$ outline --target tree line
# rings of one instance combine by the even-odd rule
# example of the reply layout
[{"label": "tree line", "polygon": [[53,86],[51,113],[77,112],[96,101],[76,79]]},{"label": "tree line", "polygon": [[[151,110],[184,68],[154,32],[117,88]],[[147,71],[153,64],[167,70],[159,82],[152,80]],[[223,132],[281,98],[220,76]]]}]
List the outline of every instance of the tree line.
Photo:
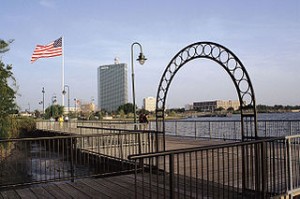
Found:
[{"label": "tree line", "polygon": [[0,139],[14,137],[18,137],[20,132],[23,131],[23,132],[34,128],[34,121],[30,118],[20,118],[16,117],[16,113],[18,113],[18,107],[15,101],[17,92],[17,85],[16,80],[13,75],[12,68],[12,64],[5,64],[2,60],[3,55],[10,50],[10,45],[14,40],[10,40],[6,41],[0,38]]},{"label": "tree line", "polygon": [[256,106],[258,112],[263,112],[261,113],[266,112],[289,112],[295,110],[300,110],[300,105],[290,106],[292,105],[285,105],[287,106],[281,105],[276,105],[272,106],[266,105],[261,105],[261,104]]}]

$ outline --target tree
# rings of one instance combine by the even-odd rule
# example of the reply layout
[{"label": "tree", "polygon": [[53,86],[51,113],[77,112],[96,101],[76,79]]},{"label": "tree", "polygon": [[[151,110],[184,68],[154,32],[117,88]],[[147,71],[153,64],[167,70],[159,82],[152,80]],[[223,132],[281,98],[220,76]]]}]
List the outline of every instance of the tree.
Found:
[{"label": "tree", "polygon": [[1,39],[0,40],[0,54],[2,54],[8,51],[9,51],[9,46],[13,41],[14,40],[5,41]]},{"label": "tree", "polygon": [[123,109],[122,108],[119,112],[120,117],[123,118],[125,115],[125,113]]},{"label": "tree", "polygon": [[[1,93],[0,98],[0,137],[6,137],[11,136],[12,132],[11,133],[12,124],[12,120],[10,119],[10,115],[17,112],[17,106],[15,102],[16,88],[16,81],[13,75],[12,70],[12,65],[8,64],[4,64],[0,58],[0,93]],[[7,42],[1,39],[0,40],[0,55],[2,59],[2,54],[8,51],[9,49],[9,45],[12,41],[12,40]]]},{"label": "tree", "polygon": [[232,107],[230,107],[226,110],[229,112],[234,112],[234,108]]},{"label": "tree", "polygon": [[123,110],[125,114],[132,113],[133,113],[134,109],[134,107],[132,103],[127,103],[118,107],[118,111],[119,113],[122,109]]},{"label": "tree", "polygon": [[34,114],[36,118],[40,118],[41,116],[41,112],[39,110],[35,110],[34,113]]},{"label": "tree", "polygon": [[49,106],[47,109],[46,107],[45,114],[45,118],[48,119],[52,117],[52,118],[56,118],[63,115],[64,107],[59,105],[53,105]]},{"label": "tree", "polygon": [[224,107],[219,107],[215,109],[215,111],[220,112],[226,109],[222,108]]},{"label": "tree", "polygon": [[151,113],[147,110],[146,111],[143,107],[143,109],[140,109],[138,112],[138,114],[146,114],[147,115]]}]

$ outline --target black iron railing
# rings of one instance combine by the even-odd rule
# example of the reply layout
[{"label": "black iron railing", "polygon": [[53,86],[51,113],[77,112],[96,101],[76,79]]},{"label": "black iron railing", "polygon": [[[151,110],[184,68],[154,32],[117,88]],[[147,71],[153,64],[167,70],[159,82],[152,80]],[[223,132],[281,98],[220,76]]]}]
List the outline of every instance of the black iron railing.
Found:
[{"label": "black iron railing", "polygon": [[133,171],[134,165],[131,161],[127,159],[128,155],[151,152],[155,152],[157,148],[157,139],[159,132],[147,131],[127,131],[114,129],[113,134],[111,129],[102,129],[102,134],[88,134],[65,136],[44,137],[34,138],[27,138],[0,140],[0,187],[13,186],[23,184],[28,184],[61,180],[73,180],[77,178],[100,175]]},{"label": "black iron railing", "polygon": [[136,191],[143,194],[144,197],[157,198],[266,198],[291,193],[300,188],[299,172],[300,168],[300,145],[299,141],[300,135],[294,137],[266,139],[247,142],[226,144],[222,145],[187,149],[167,151],[156,153],[132,155],[128,158],[136,161],[136,170],[135,177]]},{"label": "black iron railing", "polygon": [[[228,140],[242,140],[241,131],[241,121],[235,120],[223,120],[211,121],[189,120],[171,120],[169,121],[165,121],[165,130],[167,135],[180,136],[185,136],[197,138],[221,139]],[[300,120],[260,120],[257,124],[258,136],[267,138],[268,137],[279,137],[284,136],[295,135],[300,133]],[[156,129],[155,122],[151,122],[149,129]]]},{"label": "black iron railing", "polygon": [[[91,127],[95,129],[92,131],[100,131],[96,129],[102,128],[117,129],[128,130],[132,130],[136,129],[141,130],[149,130],[148,126],[147,124],[143,124],[137,123],[135,124],[131,122],[121,121],[91,121],[93,122],[87,121],[77,121],[61,122],[49,121],[43,120],[45,121],[40,121],[36,122],[36,128],[40,130],[55,131],[56,131],[73,134],[79,134],[83,132],[85,132],[84,127]],[[90,129],[86,131],[90,132],[92,130]],[[81,128],[76,128],[79,127]]]},{"label": "black iron railing", "polygon": [[290,193],[292,194],[296,192],[300,193],[300,135],[296,135],[292,136],[288,136],[286,137],[287,147],[287,152],[286,154],[289,161],[287,162],[288,174],[289,178],[287,179],[288,189],[288,193]]},{"label": "black iron railing", "polygon": [[[223,120],[211,121],[189,120],[171,120],[169,121],[165,121],[165,130],[167,135],[180,136],[184,136],[196,138],[222,139],[227,140],[241,140],[241,122],[237,120]],[[131,122],[119,122],[115,121],[107,122],[91,122],[87,121],[83,122],[66,122],[62,123],[56,122],[43,121],[41,122],[37,122],[37,128],[39,129],[68,132],[71,133],[81,134],[85,132],[90,132],[90,130],[85,130],[77,128],[77,126],[84,127],[94,127],[96,132],[100,132],[95,128],[111,128],[133,130],[136,125],[137,129],[144,130],[150,129],[154,131],[156,129],[155,122],[151,122],[148,124],[134,124]],[[300,120],[260,120],[257,125],[258,129],[258,136],[267,138],[268,137],[278,137],[285,136],[296,135],[300,133]]]},{"label": "black iron railing", "polygon": [[[275,196],[292,195],[300,191],[300,136],[295,134],[299,133],[299,121],[259,121],[258,129],[261,140],[246,142],[234,143],[215,146],[185,149],[159,152],[162,133],[156,134],[152,131],[152,139],[155,143],[147,151],[139,150],[141,147],[137,145],[137,151],[132,151],[128,150],[129,159],[135,161],[135,179],[136,193],[142,193],[143,196],[153,198],[183,198],[187,197],[204,198],[210,197],[215,198],[266,198]],[[222,133],[213,133],[207,138],[237,139],[239,141],[240,137],[231,138],[230,131],[236,136],[240,136],[239,121],[196,121],[191,122],[189,121],[179,122],[169,122],[176,125],[176,135],[182,135],[178,133],[178,125],[186,132],[193,128],[195,134],[195,138],[202,137],[203,131],[218,132]],[[81,126],[76,126],[76,134],[83,136],[89,132],[95,135],[99,135],[104,136],[106,131],[110,134],[118,134],[116,129],[105,129],[85,124]],[[114,145],[114,141],[104,143],[105,146]],[[270,138],[266,139],[263,137],[272,137],[286,135],[286,137]],[[209,124],[206,129],[200,126]],[[55,129],[63,127],[55,125]],[[121,158],[126,158],[125,153]],[[197,131],[199,127],[202,131]],[[141,140],[138,136],[136,140]],[[187,129],[186,124],[190,126]],[[134,143],[143,143],[138,141]]]}]

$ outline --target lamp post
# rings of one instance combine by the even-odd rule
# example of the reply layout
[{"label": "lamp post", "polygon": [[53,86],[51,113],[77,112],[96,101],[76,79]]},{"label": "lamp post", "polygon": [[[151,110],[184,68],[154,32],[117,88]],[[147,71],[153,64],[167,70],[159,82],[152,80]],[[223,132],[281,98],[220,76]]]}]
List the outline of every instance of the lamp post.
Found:
[{"label": "lamp post", "polygon": [[[146,58],[143,53],[141,44],[137,42],[134,42],[131,46],[131,59],[132,75],[132,87],[133,103],[134,119],[134,123],[135,125],[136,123],[136,108],[135,97],[135,93],[134,76],[134,72],[133,55],[133,49],[134,45],[138,45],[140,48],[140,53],[137,59],[141,65],[143,65],[147,59]],[[136,128],[136,126],[134,125],[135,130]]]},{"label": "lamp post", "polygon": [[43,115],[45,115],[45,110],[44,106],[45,98],[45,91],[43,86],[42,88],[42,92],[43,98],[42,102],[43,106]]},{"label": "lamp post", "polygon": [[68,92],[67,90],[68,96],[68,115],[70,112],[70,89],[68,85],[64,85],[63,95],[67,94],[66,93],[65,87],[66,89],[67,87]]},{"label": "lamp post", "polygon": [[53,117],[54,113],[53,107],[54,109],[53,105],[54,107],[54,103],[56,103],[56,95],[54,95],[56,94],[52,95],[51,101],[52,103],[51,110],[52,108],[51,113],[51,117]]},{"label": "lamp post", "polygon": [[75,119],[77,116],[77,100],[78,99],[74,98],[74,102],[75,110]]}]

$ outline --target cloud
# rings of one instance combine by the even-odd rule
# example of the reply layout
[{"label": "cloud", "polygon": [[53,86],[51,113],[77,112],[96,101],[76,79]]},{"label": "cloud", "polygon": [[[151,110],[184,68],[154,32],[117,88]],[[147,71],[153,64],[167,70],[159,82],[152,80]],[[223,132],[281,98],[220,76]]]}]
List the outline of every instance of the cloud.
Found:
[{"label": "cloud", "polygon": [[39,4],[44,7],[50,8],[54,8],[55,6],[55,2],[52,0],[42,0],[38,2],[40,3]]}]

